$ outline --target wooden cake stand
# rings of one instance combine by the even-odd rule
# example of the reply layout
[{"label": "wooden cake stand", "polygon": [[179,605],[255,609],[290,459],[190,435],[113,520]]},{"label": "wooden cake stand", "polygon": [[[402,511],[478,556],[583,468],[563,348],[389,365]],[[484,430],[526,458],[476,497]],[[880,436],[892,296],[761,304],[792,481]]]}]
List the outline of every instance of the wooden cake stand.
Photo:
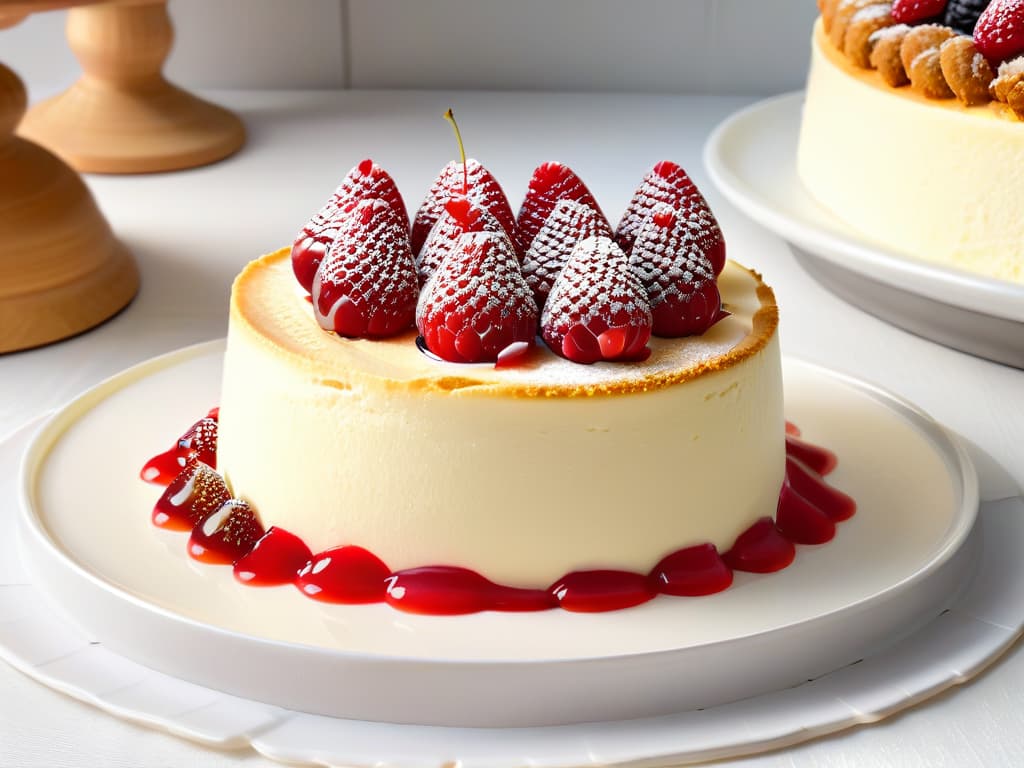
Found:
[{"label": "wooden cake stand", "polygon": [[[139,173],[169,171],[212,163],[235,153],[245,142],[245,129],[239,118],[225,109],[202,100],[166,81],[161,71],[173,43],[173,30],[164,0],[115,0],[71,8],[67,21],[67,41],[83,67],[83,75],[69,90],[30,109],[18,129],[19,134],[52,150],[80,171],[102,173]],[[58,0],[43,0],[52,6]]]},{"label": "wooden cake stand", "polygon": [[[14,72],[0,63],[0,353],[43,345],[87,330],[112,316],[131,301],[138,289],[138,273],[128,250],[117,240],[78,174],[52,153],[13,134],[28,105],[25,88]],[[0,2],[0,29],[21,20],[29,10],[37,10],[41,4]]]}]

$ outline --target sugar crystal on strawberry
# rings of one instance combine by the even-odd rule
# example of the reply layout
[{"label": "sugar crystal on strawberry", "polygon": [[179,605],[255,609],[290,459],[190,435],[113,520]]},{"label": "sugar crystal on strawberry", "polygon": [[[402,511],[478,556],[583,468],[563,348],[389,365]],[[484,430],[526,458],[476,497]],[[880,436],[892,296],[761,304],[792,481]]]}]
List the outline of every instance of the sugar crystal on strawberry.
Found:
[{"label": "sugar crystal on strawberry", "polygon": [[974,30],[974,37],[978,50],[993,62],[1004,61],[1024,53],[1024,0],[993,0],[981,14]]},{"label": "sugar crystal on strawberry", "polygon": [[651,335],[652,317],[645,289],[630,267],[628,259],[614,241],[606,237],[590,237],[577,244],[565,266],[554,283],[543,310],[541,328],[543,339],[552,351],[575,362],[592,363],[604,360],[624,361],[645,359],[649,354],[647,343]]},{"label": "sugar crystal on strawberry", "polygon": [[518,342],[533,343],[536,333],[538,310],[532,294],[523,277],[510,240],[502,233],[478,232],[463,235],[423,289],[416,314],[416,325],[429,350],[444,360],[465,363],[494,362],[507,347]]},{"label": "sugar crystal on strawberry", "polygon": [[411,242],[413,253],[419,254],[432,228],[444,211],[446,203],[454,196],[463,194],[473,203],[483,208],[496,219],[511,240],[515,237],[515,219],[505,193],[493,175],[475,159],[469,158],[464,165],[454,161],[448,163],[441,171],[431,186],[415,216],[412,227]]},{"label": "sugar crystal on strawberry", "polygon": [[409,218],[402,198],[393,180],[388,173],[370,159],[365,159],[348,172],[335,192],[323,207],[309,220],[296,237],[291,252],[293,270],[298,281],[306,291],[311,291],[315,274],[331,243],[336,238],[341,218],[353,204],[365,199],[374,198],[382,200],[393,210],[405,229],[409,229]]},{"label": "sugar crystal on strawberry", "polygon": [[516,219],[520,252],[525,254],[559,202],[566,199],[589,207],[604,224],[604,229],[611,229],[596,200],[581,179],[569,167],[557,162],[548,162],[542,164],[535,169],[529,182],[528,189]]},{"label": "sugar crystal on strawberry", "polygon": [[587,204],[564,198],[555,205],[544,224],[537,233],[525,254],[522,267],[523,274],[532,291],[538,306],[542,308],[554,282],[577,244],[588,237],[597,236],[612,237],[611,229],[603,215]]},{"label": "sugar crystal on strawberry", "polygon": [[719,226],[706,200],[686,172],[676,163],[669,161],[661,161],[645,176],[626,209],[616,232],[616,240],[627,254],[631,252],[635,238],[640,228],[656,206],[665,204],[680,212],[704,256],[709,260],[716,276],[723,270],[726,258],[725,241]]},{"label": "sugar crystal on strawberry", "polygon": [[197,523],[193,529],[188,544],[188,552],[194,559],[213,564],[232,564],[248,553],[265,532],[254,510],[246,501],[233,498],[227,500],[216,510]]},{"label": "sugar crystal on strawberry", "polygon": [[506,234],[504,229],[488,211],[461,194],[452,197],[445,205],[444,210],[432,228],[416,260],[419,283],[424,286],[445,258],[455,247],[462,235],[471,232],[490,232]]},{"label": "sugar crystal on strawberry", "polygon": [[355,203],[341,220],[337,236],[317,270],[312,287],[314,313],[320,326],[343,336],[377,338],[391,336],[409,328],[413,323],[418,292],[415,266],[406,230],[399,218],[385,201],[368,199]]},{"label": "sugar crystal on strawberry", "polygon": [[680,213],[667,204],[659,204],[641,226],[630,256],[630,264],[646,289],[651,305],[654,336],[677,337],[702,334],[724,316],[712,266],[704,255],[693,231]]}]

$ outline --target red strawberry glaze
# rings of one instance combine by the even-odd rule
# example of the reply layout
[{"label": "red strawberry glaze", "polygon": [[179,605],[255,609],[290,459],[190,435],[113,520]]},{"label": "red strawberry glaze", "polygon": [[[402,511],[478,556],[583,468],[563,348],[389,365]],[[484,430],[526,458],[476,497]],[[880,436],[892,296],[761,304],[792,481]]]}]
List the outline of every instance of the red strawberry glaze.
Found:
[{"label": "red strawberry glaze", "polygon": [[659,562],[651,574],[659,591],[665,594],[681,596],[699,596],[717,593],[729,587],[733,580],[733,573],[712,544],[703,544],[676,551]]},{"label": "red strawberry glaze", "polygon": [[275,586],[293,583],[298,577],[298,572],[309,564],[313,556],[307,545],[298,537],[284,529],[272,526],[263,537],[259,539],[250,551],[234,564],[234,575],[239,581],[254,586]]},{"label": "red strawberry glaze", "polygon": [[195,423],[179,438],[173,447],[153,457],[145,464],[140,472],[140,476],[143,480],[159,485],[167,486],[183,471],[190,460],[194,458],[212,468],[216,468],[216,450],[219,408],[210,409],[206,416]]},{"label": "red strawberry glaze", "polygon": [[739,536],[731,549],[722,556],[724,561],[731,569],[756,573],[768,573],[781,570],[791,564],[795,556],[795,548],[792,542],[786,538],[769,517],[765,517],[756,522],[746,531]]},{"label": "red strawberry glaze", "polygon": [[153,508],[152,518],[153,524],[169,530],[190,531],[200,521],[218,509],[230,498],[230,494],[221,476],[215,470],[193,457],[175,478],[169,484]]},{"label": "red strawberry glaze", "polygon": [[463,568],[443,566],[433,566],[400,571],[387,578],[388,583],[386,600],[391,606],[410,613],[438,615],[454,615],[490,610],[513,612],[544,610],[555,607],[556,602],[547,591],[515,588],[495,584],[474,571]]},{"label": "red strawberry glaze", "polygon": [[232,498],[197,523],[192,530],[188,545],[189,555],[199,561],[209,564],[232,565],[248,553],[265,532],[250,505],[245,501]]},{"label": "red strawberry glaze", "polygon": [[828,514],[797,493],[787,481],[783,483],[776,515],[775,526],[790,542],[802,544],[822,544],[831,540],[836,534],[835,523]]},{"label": "red strawberry glaze", "polygon": [[824,482],[823,477],[806,466],[790,454],[787,458],[785,479],[784,483],[813,505],[826,513],[834,522],[840,522],[848,519],[854,515],[856,510],[856,502],[848,495]]},{"label": "red strawberry glaze", "polygon": [[349,545],[328,550],[313,557],[303,569],[299,571],[295,584],[307,596],[323,602],[352,604],[375,603],[384,599],[390,570],[379,558],[361,547]]},{"label": "red strawberry glaze", "polygon": [[810,444],[793,435],[786,435],[786,449],[787,455],[796,459],[820,475],[826,476],[837,466],[838,460],[834,453],[824,448]]},{"label": "red strawberry glaze", "polygon": [[[495,583],[470,569],[444,565],[433,565],[394,572],[372,552],[350,544],[313,555],[299,538],[281,528],[271,528],[266,534],[246,503],[232,498],[196,524],[189,541],[189,555],[206,563],[233,564],[236,578],[244,584],[262,586],[293,584],[306,596],[325,603],[356,604],[384,602],[405,612],[434,615],[455,615],[489,610],[513,612],[546,610],[556,607],[575,612],[601,612],[621,609],[645,603],[657,595],[696,596],[715,594],[731,586],[734,571],[768,574],[791,565],[797,553],[796,545],[823,544],[835,536],[836,524],[851,517],[857,509],[854,499],[827,484],[823,477],[838,464],[833,452],[798,439],[799,428],[786,422],[786,468],[775,520],[765,516],[739,535],[732,547],[721,555],[712,544],[701,544],[670,552],[647,574],[615,570],[577,571],[564,576],[546,589],[521,589]],[[197,463],[193,461],[172,488],[179,494]],[[224,510],[236,510],[225,518]]]},{"label": "red strawberry glaze", "polygon": [[656,591],[647,575],[624,571],[610,570],[595,570],[569,573],[551,587],[550,591],[558,601],[559,606],[568,611],[592,613],[623,609],[647,602],[656,595]]}]

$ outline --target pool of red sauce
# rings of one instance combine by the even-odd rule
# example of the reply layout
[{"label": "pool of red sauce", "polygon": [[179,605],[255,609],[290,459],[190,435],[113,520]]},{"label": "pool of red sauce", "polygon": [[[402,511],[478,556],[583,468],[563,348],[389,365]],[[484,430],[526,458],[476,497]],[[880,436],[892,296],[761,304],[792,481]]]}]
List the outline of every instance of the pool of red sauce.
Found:
[{"label": "pool of red sauce", "polygon": [[[546,589],[525,589],[496,584],[470,569],[444,565],[431,565],[394,572],[373,553],[352,544],[313,554],[297,536],[274,526],[243,555],[231,562],[237,581],[252,586],[295,585],[306,597],[328,603],[355,604],[384,602],[411,613],[447,615],[486,611],[535,611],[556,608],[579,612],[604,612],[642,604],[658,595],[699,596],[720,592],[732,584],[734,571],[769,573],[784,569],[794,561],[797,545],[821,545],[833,539],[837,524],[856,513],[855,501],[823,480],[838,464],[833,452],[802,440],[798,428],[786,422],[786,467],[775,518],[764,517],[739,536],[729,550],[721,554],[712,543],[692,546],[669,553],[646,574],[616,570],[577,571],[565,575]],[[140,473],[143,480],[166,486],[177,477],[188,458],[196,455],[185,435],[173,448],[150,459]],[[166,492],[155,509],[169,510]],[[206,562],[217,562],[216,558],[200,557],[189,549],[191,555]],[[201,457],[215,468],[215,455]],[[183,529],[179,522],[165,527]],[[217,420],[216,408],[207,417]]]}]

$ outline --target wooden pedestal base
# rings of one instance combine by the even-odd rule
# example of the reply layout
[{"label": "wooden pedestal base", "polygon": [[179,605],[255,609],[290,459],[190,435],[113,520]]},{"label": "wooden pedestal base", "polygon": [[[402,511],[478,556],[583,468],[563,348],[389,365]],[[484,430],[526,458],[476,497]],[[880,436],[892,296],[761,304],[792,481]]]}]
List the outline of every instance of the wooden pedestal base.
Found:
[{"label": "wooden pedestal base", "polygon": [[69,10],[67,28],[69,44],[83,66],[84,76],[66,92],[33,107],[21,123],[18,133],[54,151],[79,171],[103,173],[138,173],[176,170],[215,162],[237,151],[245,143],[245,128],[236,116],[165,81],[161,71],[172,44],[173,32],[164,0],[124,0]]},{"label": "wooden pedestal base", "polygon": [[131,301],[138,289],[138,273],[128,250],[115,239],[86,186],[74,171],[47,150],[11,135],[26,106],[25,89],[12,71],[0,63],[0,252],[0,353],[42,345],[80,333],[108,319]]}]

